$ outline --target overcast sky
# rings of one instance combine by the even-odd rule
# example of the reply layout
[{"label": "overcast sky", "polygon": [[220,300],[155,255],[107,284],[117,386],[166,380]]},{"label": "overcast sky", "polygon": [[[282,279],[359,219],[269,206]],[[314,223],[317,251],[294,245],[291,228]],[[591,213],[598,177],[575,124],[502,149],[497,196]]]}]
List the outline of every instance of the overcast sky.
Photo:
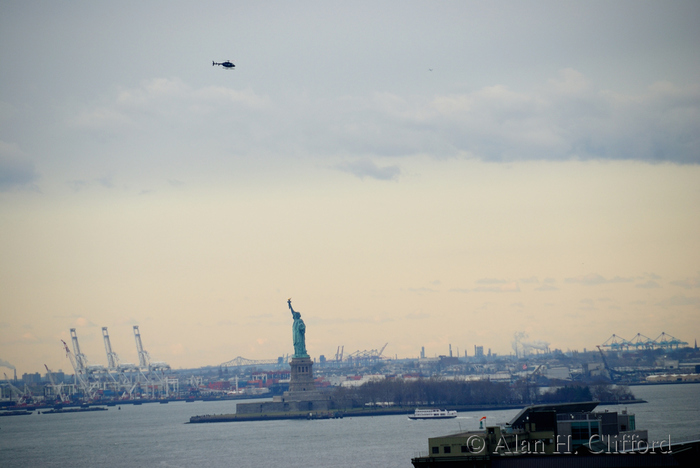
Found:
[{"label": "overcast sky", "polygon": [[[181,2],[0,1],[0,365],[16,366],[19,373],[71,368],[59,342],[75,327],[90,364],[107,364],[100,329],[106,325],[122,362],[137,362],[132,327],[139,324],[144,346],[155,359],[179,368],[216,365],[234,358],[269,359],[293,353],[288,296],[307,322],[307,349],[314,358],[386,346],[385,356],[417,357],[423,345],[427,355],[474,353],[475,344],[508,355],[515,333],[562,350],[593,349],[614,334],[630,339],[639,333],[654,339],[663,332],[693,344],[700,331],[700,2],[562,1]],[[233,60],[235,71],[212,66],[211,61]]]}]

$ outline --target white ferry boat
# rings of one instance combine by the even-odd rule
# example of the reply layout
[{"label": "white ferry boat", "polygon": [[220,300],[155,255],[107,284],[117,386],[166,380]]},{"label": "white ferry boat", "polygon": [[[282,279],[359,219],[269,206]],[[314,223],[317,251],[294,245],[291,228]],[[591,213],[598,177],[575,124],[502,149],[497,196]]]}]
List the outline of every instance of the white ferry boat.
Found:
[{"label": "white ferry boat", "polygon": [[428,409],[416,409],[413,415],[409,415],[408,418],[413,420],[418,419],[442,419],[457,418],[457,411],[452,410]]}]

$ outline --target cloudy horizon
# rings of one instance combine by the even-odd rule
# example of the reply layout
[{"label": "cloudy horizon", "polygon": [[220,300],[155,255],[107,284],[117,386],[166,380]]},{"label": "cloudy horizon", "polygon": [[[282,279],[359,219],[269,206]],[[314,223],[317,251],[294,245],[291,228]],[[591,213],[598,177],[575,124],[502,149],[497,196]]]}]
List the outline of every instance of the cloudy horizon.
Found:
[{"label": "cloudy horizon", "polygon": [[[100,328],[107,325],[115,350],[124,362],[137,362],[132,327],[138,324],[148,353],[178,369],[214,365],[236,358],[271,359],[291,353],[291,318],[285,302],[289,296],[307,324],[307,346],[312,357],[385,347],[385,356],[446,355],[449,345],[472,356],[474,345],[507,355],[518,332],[562,351],[596,347],[614,334],[630,339],[639,333],[654,339],[663,332],[692,344],[700,334],[700,64],[697,2],[360,2],[333,4],[322,2],[184,2],[7,2],[0,5],[0,360],[24,373],[70,367],[60,344],[74,327],[91,363],[106,363]],[[211,65],[211,61],[233,60],[235,71]]]}]

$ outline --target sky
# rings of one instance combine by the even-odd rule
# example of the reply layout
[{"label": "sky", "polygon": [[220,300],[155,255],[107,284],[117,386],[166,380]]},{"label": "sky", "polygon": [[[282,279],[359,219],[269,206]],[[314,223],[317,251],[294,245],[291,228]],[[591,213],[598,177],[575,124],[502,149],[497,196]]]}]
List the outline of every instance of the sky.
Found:
[{"label": "sky", "polygon": [[[173,1],[69,2],[0,0],[0,368],[17,374],[72,369],[61,345],[74,327],[90,364],[107,365],[101,327],[107,327],[120,362],[138,362],[132,328],[137,324],[150,357],[176,368],[215,366],[240,356],[259,361],[293,353],[289,297],[307,325],[307,349],[312,358],[385,347],[384,356],[403,358],[453,353],[473,355],[476,344],[501,355],[513,353],[513,337],[564,351],[594,349],[612,336],[657,338],[662,332],[693,345],[700,332],[700,12],[697,1],[372,1],[338,2],[316,1]],[[231,59],[235,71],[210,65]]]}]

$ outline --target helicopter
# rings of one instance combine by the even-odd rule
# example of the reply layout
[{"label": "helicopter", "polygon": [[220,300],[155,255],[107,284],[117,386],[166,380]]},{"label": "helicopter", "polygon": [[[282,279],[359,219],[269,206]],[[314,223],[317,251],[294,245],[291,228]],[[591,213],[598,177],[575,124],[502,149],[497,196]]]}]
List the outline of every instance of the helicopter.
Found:
[{"label": "helicopter", "polygon": [[221,63],[218,63],[214,61],[212,61],[212,66],[219,65],[225,68],[226,69],[231,69],[235,68],[235,65],[230,61],[228,60]]}]

